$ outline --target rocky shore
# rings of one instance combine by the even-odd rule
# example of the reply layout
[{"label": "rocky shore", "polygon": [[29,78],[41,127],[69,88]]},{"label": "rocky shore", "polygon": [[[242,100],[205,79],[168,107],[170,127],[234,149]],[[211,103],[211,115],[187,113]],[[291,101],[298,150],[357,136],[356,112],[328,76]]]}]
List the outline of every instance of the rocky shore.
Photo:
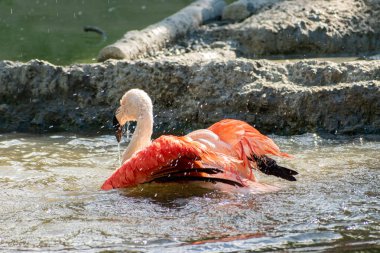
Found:
[{"label": "rocky shore", "polygon": [[380,134],[380,60],[361,60],[337,62],[322,60],[312,60],[270,61],[256,58],[269,55],[280,58],[298,55],[325,55],[348,54],[353,57],[376,55],[380,49],[380,1],[375,0],[317,1],[269,1],[268,6],[249,0],[235,2],[244,12],[242,18],[228,16],[228,8],[237,8],[229,6],[224,8],[223,19],[215,20],[187,33],[152,51],[148,50],[130,60],[109,60],[102,63],[56,66],[40,60],[35,60],[25,63],[6,61],[0,61],[0,132],[17,131],[35,132],[56,131],[80,131],[111,132],[113,114],[123,93],[130,88],[142,88],[150,94],[154,104],[156,132],[185,132],[190,129],[205,127],[223,118],[235,118],[247,121],[265,133],[288,134],[299,134],[307,132],[317,132],[337,134]]},{"label": "rocky shore", "polygon": [[125,91],[131,88],[142,88],[152,96],[155,108],[156,131],[169,131],[199,127],[205,127],[220,119],[227,117],[245,120],[267,133],[296,134],[307,132],[322,132],[346,134],[359,133],[380,133],[380,66],[371,62],[360,61],[336,64],[331,62],[314,60],[277,63],[265,60],[232,59],[213,53],[193,53],[194,62],[183,56],[162,57],[158,60],[114,61],[89,65],[74,65],[66,67],[58,67],[42,61],[33,61],[26,63],[1,62],[0,85],[0,131],[47,131],[60,130],[71,131],[90,130],[97,131],[111,129],[111,120],[120,98]]}]

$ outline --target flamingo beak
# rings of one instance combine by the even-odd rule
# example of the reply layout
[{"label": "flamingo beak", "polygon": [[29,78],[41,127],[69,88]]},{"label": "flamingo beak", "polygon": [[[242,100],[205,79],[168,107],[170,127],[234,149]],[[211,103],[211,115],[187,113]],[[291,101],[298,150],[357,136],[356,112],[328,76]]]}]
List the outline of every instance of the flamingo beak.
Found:
[{"label": "flamingo beak", "polygon": [[117,140],[118,143],[120,143],[122,135],[122,127],[119,122],[117,118],[116,119],[116,115],[114,115],[113,121],[113,125],[115,132],[115,136]]}]

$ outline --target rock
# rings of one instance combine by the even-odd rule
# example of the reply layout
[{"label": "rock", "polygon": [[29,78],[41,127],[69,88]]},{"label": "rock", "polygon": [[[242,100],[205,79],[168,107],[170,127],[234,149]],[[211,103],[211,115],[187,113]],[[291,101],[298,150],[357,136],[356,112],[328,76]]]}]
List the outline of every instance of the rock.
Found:
[{"label": "rock", "polygon": [[209,46],[214,49],[219,48],[224,48],[228,47],[228,44],[226,42],[222,41],[216,41],[214,42]]},{"label": "rock", "polygon": [[224,8],[222,16],[222,19],[226,20],[239,21],[244,19],[251,15],[251,13],[248,9],[248,5],[249,1],[247,0],[238,0],[229,5]]},{"label": "rock", "polygon": [[259,11],[260,10],[265,7],[268,7],[280,1],[281,0],[238,0],[225,7],[223,11],[222,18],[222,19],[226,20],[235,21],[240,21]]},{"label": "rock", "polygon": [[[348,0],[344,1],[336,0],[327,1],[323,0],[310,1],[306,0],[296,0],[292,1],[280,1],[268,8],[264,8],[240,23],[230,24],[223,24],[216,26],[204,26],[191,35],[202,37],[209,42],[224,40],[235,41],[237,45],[236,49],[241,57],[255,57],[280,54],[291,55],[313,56],[323,54],[358,54],[368,52],[375,52],[380,50],[380,2],[367,0]],[[230,8],[235,5],[246,10],[235,12],[231,10],[232,15],[241,15],[246,16],[248,0],[233,2]],[[230,17],[235,20],[240,18]]]},{"label": "rock", "polygon": [[380,60],[380,54],[375,54],[377,55],[363,56],[358,59],[365,60]]},{"label": "rock", "polygon": [[223,118],[236,118],[247,121],[265,133],[290,134],[299,134],[307,132],[323,132],[343,134],[364,133],[380,134],[380,61],[358,61],[339,64],[325,61],[275,62],[263,60],[234,59],[212,51],[208,54],[203,52],[184,55],[132,61],[111,61],[90,65],[82,64],[65,67],[55,66],[43,61],[34,61],[23,63],[4,61],[0,62],[0,131],[83,131],[112,132],[112,117],[120,98],[125,91],[132,88],[142,88],[152,96],[155,115],[155,132],[173,132],[205,127]]}]

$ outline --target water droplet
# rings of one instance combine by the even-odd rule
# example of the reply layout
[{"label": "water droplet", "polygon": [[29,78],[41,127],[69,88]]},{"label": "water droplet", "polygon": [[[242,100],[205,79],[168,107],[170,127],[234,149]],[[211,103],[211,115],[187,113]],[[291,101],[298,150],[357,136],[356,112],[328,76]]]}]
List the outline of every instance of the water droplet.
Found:
[{"label": "water droplet", "polygon": [[121,161],[121,153],[120,144],[118,141],[118,147],[119,161],[119,166],[123,165],[122,164]]}]

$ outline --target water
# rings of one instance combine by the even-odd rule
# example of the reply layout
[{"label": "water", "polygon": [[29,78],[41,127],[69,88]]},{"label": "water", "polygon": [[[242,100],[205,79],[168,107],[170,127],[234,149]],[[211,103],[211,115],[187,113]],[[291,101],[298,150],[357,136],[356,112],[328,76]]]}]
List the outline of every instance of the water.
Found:
[{"label": "water", "polygon": [[[188,5],[193,0],[63,0],[7,0],[0,2],[0,60],[13,60],[26,61],[36,58],[49,61],[55,64],[87,63],[95,62],[99,51],[105,46],[114,42],[122,37],[126,32],[131,30],[142,29],[149,25],[159,21]],[[106,39],[93,32],[84,32],[84,26],[96,26],[106,33]]]},{"label": "water", "polygon": [[163,252],[232,252],[248,250],[265,251],[327,251],[339,252],[351,249],[361,250],[379,247],[380,241],[380,136],[373,136],[327,139],[311,134],[288,137],[273,136],[276,142],[287,152],[294,154],[296,158],[292,160],[280,160],[281,164],[287,165],[300,173],[297,182],[285,182],[265,176],[260,177],[263,182],[281,185],[282,191],[259,195],[248,195],[230,194],[201,189],[193,185],[147,185],[127,190],[100,191],[100,186],[118,164],[118,153],[116,139],[112,136],[41,135],[5,134],[0,136],[0,250],[8,251],[31,250],[54,251],[82,251],[121,250]]}]

